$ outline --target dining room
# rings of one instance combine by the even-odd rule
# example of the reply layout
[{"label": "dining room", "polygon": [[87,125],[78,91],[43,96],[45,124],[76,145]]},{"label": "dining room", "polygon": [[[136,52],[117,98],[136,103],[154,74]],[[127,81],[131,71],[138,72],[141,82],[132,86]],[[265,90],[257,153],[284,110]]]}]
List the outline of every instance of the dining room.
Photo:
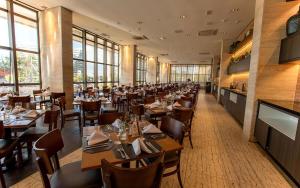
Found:
[{"label": "dining room", "polygon": [[156,1],[136,0],[121,1],[73,0],[0,0],[0,187],[21,187],[68,188],[95,187],[113,188],[226,187],[300,187],[300,132],[298,128],[300,116],[300,71],[299,67],[300,51],[300,0],[231,0],[225,1],[215,0],[193,1],[175,0]]}]

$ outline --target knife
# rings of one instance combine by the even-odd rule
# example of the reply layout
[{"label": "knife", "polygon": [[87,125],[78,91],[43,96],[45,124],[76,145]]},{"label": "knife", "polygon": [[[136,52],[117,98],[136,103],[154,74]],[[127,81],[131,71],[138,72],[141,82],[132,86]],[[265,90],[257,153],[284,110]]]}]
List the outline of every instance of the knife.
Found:
[{"label": "knife", "polygon": [[125,151],[123,147],[123,146],[122,144],[120,149],[122,153],[123,151],[123,155],[124,154],[126,159],[130,159],[130,158]]},{"label": "knife", "polygon": [[153,146],[151,142],[145,142],[147,145],[148,146],[152,149],[154,150],[154,152],[158,153],[160,151],[155,147]]}]

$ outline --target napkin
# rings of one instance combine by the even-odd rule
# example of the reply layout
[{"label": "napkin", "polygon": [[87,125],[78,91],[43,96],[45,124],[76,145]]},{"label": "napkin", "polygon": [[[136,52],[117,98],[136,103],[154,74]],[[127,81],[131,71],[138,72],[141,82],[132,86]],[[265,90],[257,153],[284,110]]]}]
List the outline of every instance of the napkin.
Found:
[{"label": "napkin", "polygon": [[155,102],[151,104],[150,105],[150,109],[159,107],[160,106],[160,102],[158,101]]},{"label": "napkin", "polygon": [[177,102],[176,102],[172,105],[175,107],[182,107],[180,106],[182,105]]},{"label": "napkin", "polygon": [[27,110],[21,107],[16,107],[12,110],[12,114],[18,114],[18,113],[26,111]]},{"label": "napkin", "polygon": [[117,128],[120,128],[120,126],[122,123],[123,122],[119,119],[117,119],[112,123],[112,127],[113,126]]},{"label": "napkin", "polygon": [[170,106],[167,106],[167,109],[171,111],[173,110],[173,106],[172,105],[168,105]]},{"label": "napkin", "polygon": [[155,126],[156,125],[150,124],[146,126],[145,126],[142,131],[143,134],[146,133],[152,134],[151,133],[153,134],[154,133],[162,133],[162,131]]},{"label": "napkin", "polygon": [[150,149],[149,151],[149,149],[145,144],[142,138],[138,138],[136,139],[132,142],[132,146],[135,154],[138,155],[142,154],[141,153],[141,151],[143,151],[147,153],[152,153]]},{"label": "napkin", "polygon": [[107,98],[103,97],[101,97],[100,100],[103,101],[107,101]]},{"label": "napkin", "polygon": [[26,118],[34,118],[38,116],[40,114],[35,110],[31,110],[23,116]]},{"label": "napkin", "polygon": [[78,96],[75,96],[77,97],[73,100],[79,102],[80,100],[81,102],[82,98]]},{"label": "napkin", "polygon": [[108,140],[108,137],[100,130],[96,130],[88,137],[87,138],[89,147],[91,145],[92,145],[100,143]]}]

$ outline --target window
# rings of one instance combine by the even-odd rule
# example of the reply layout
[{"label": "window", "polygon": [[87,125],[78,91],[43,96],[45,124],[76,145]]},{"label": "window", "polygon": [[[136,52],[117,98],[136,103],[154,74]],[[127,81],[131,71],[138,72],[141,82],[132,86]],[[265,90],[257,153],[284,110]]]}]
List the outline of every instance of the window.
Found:
[{"label": "window", "polygon": [[139,53],[137,54],[136,67],[136,84],[138,85],[145,84],[146,82],[147,63],[147,58],[146,56]]},{"label": "window", "polygon": [[40,56],[38,32],[38,12],[18,2],[15,2],[11,0],[0,0],[0,72],[0,83],[1,87],[0,92],[16,91],[21,95],[25,95],[32,94],[32,89],[40,89],[41,85],[40,74]]},{"label": "window", "polygon": [[119,45],[105,39],[104,39],[97,35],[76,26],[73,26],[73,71],[74,91],[84,87],[97,87],[101,88],[104,86],[111,86],[119,83]]},{"label": "window", "polygon": [[178,83],[182,82],[186,82],[189,78],[192,82],[203,84],[206,82],[211,81],[211,65],[171,65],[171,70],[170,74],[171,82],[173,83],[178,82]]}]

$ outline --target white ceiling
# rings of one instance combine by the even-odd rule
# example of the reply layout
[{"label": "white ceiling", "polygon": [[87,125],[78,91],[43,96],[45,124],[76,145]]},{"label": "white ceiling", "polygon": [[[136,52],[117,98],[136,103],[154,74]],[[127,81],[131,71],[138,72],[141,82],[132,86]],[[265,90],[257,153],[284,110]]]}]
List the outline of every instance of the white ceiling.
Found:
[{"label": "white ceiling", "polygon": [[[21,0],[24,2],[41,9],[42,5],[50,8],[56,6],[63,6],[80,14],[95,19],[89,24],[77,14],[73,18],[76,25],[76,22],[84,24],[96,33],[106,33],[110,35],[110,39],[121,44],[138,44],[138,51],[150,56],[158,56],[162,62],[166,62],[177,61],[177,63],[188,63],[195,64],[210,61],[213,55],[219,55],[220,51],[221,40],[231,41],[235,39],[254,17],[255,0]],[[218,33],[216,36],[202,37],[198,37],[198,31],[208,29],[218,29]],[[132,40],[132,35],[146,35],[150,40],[140,41]],[[177,34],[173,31],[178,29],[183,30],[183,33]],[[199,52],[209,52],[209,55],[200,55]],[[162,52],[169,54],[167,57],[161,57]],[[208,10],[212,11],[212,15],[205,15]],[[179,17],[183,15],[187,17],[184,20]],[[233,13],[232,9],[239,9]],[[166,40],[159,40],[163,36]],[[141,21],[142,24],[136,23]]]}]

